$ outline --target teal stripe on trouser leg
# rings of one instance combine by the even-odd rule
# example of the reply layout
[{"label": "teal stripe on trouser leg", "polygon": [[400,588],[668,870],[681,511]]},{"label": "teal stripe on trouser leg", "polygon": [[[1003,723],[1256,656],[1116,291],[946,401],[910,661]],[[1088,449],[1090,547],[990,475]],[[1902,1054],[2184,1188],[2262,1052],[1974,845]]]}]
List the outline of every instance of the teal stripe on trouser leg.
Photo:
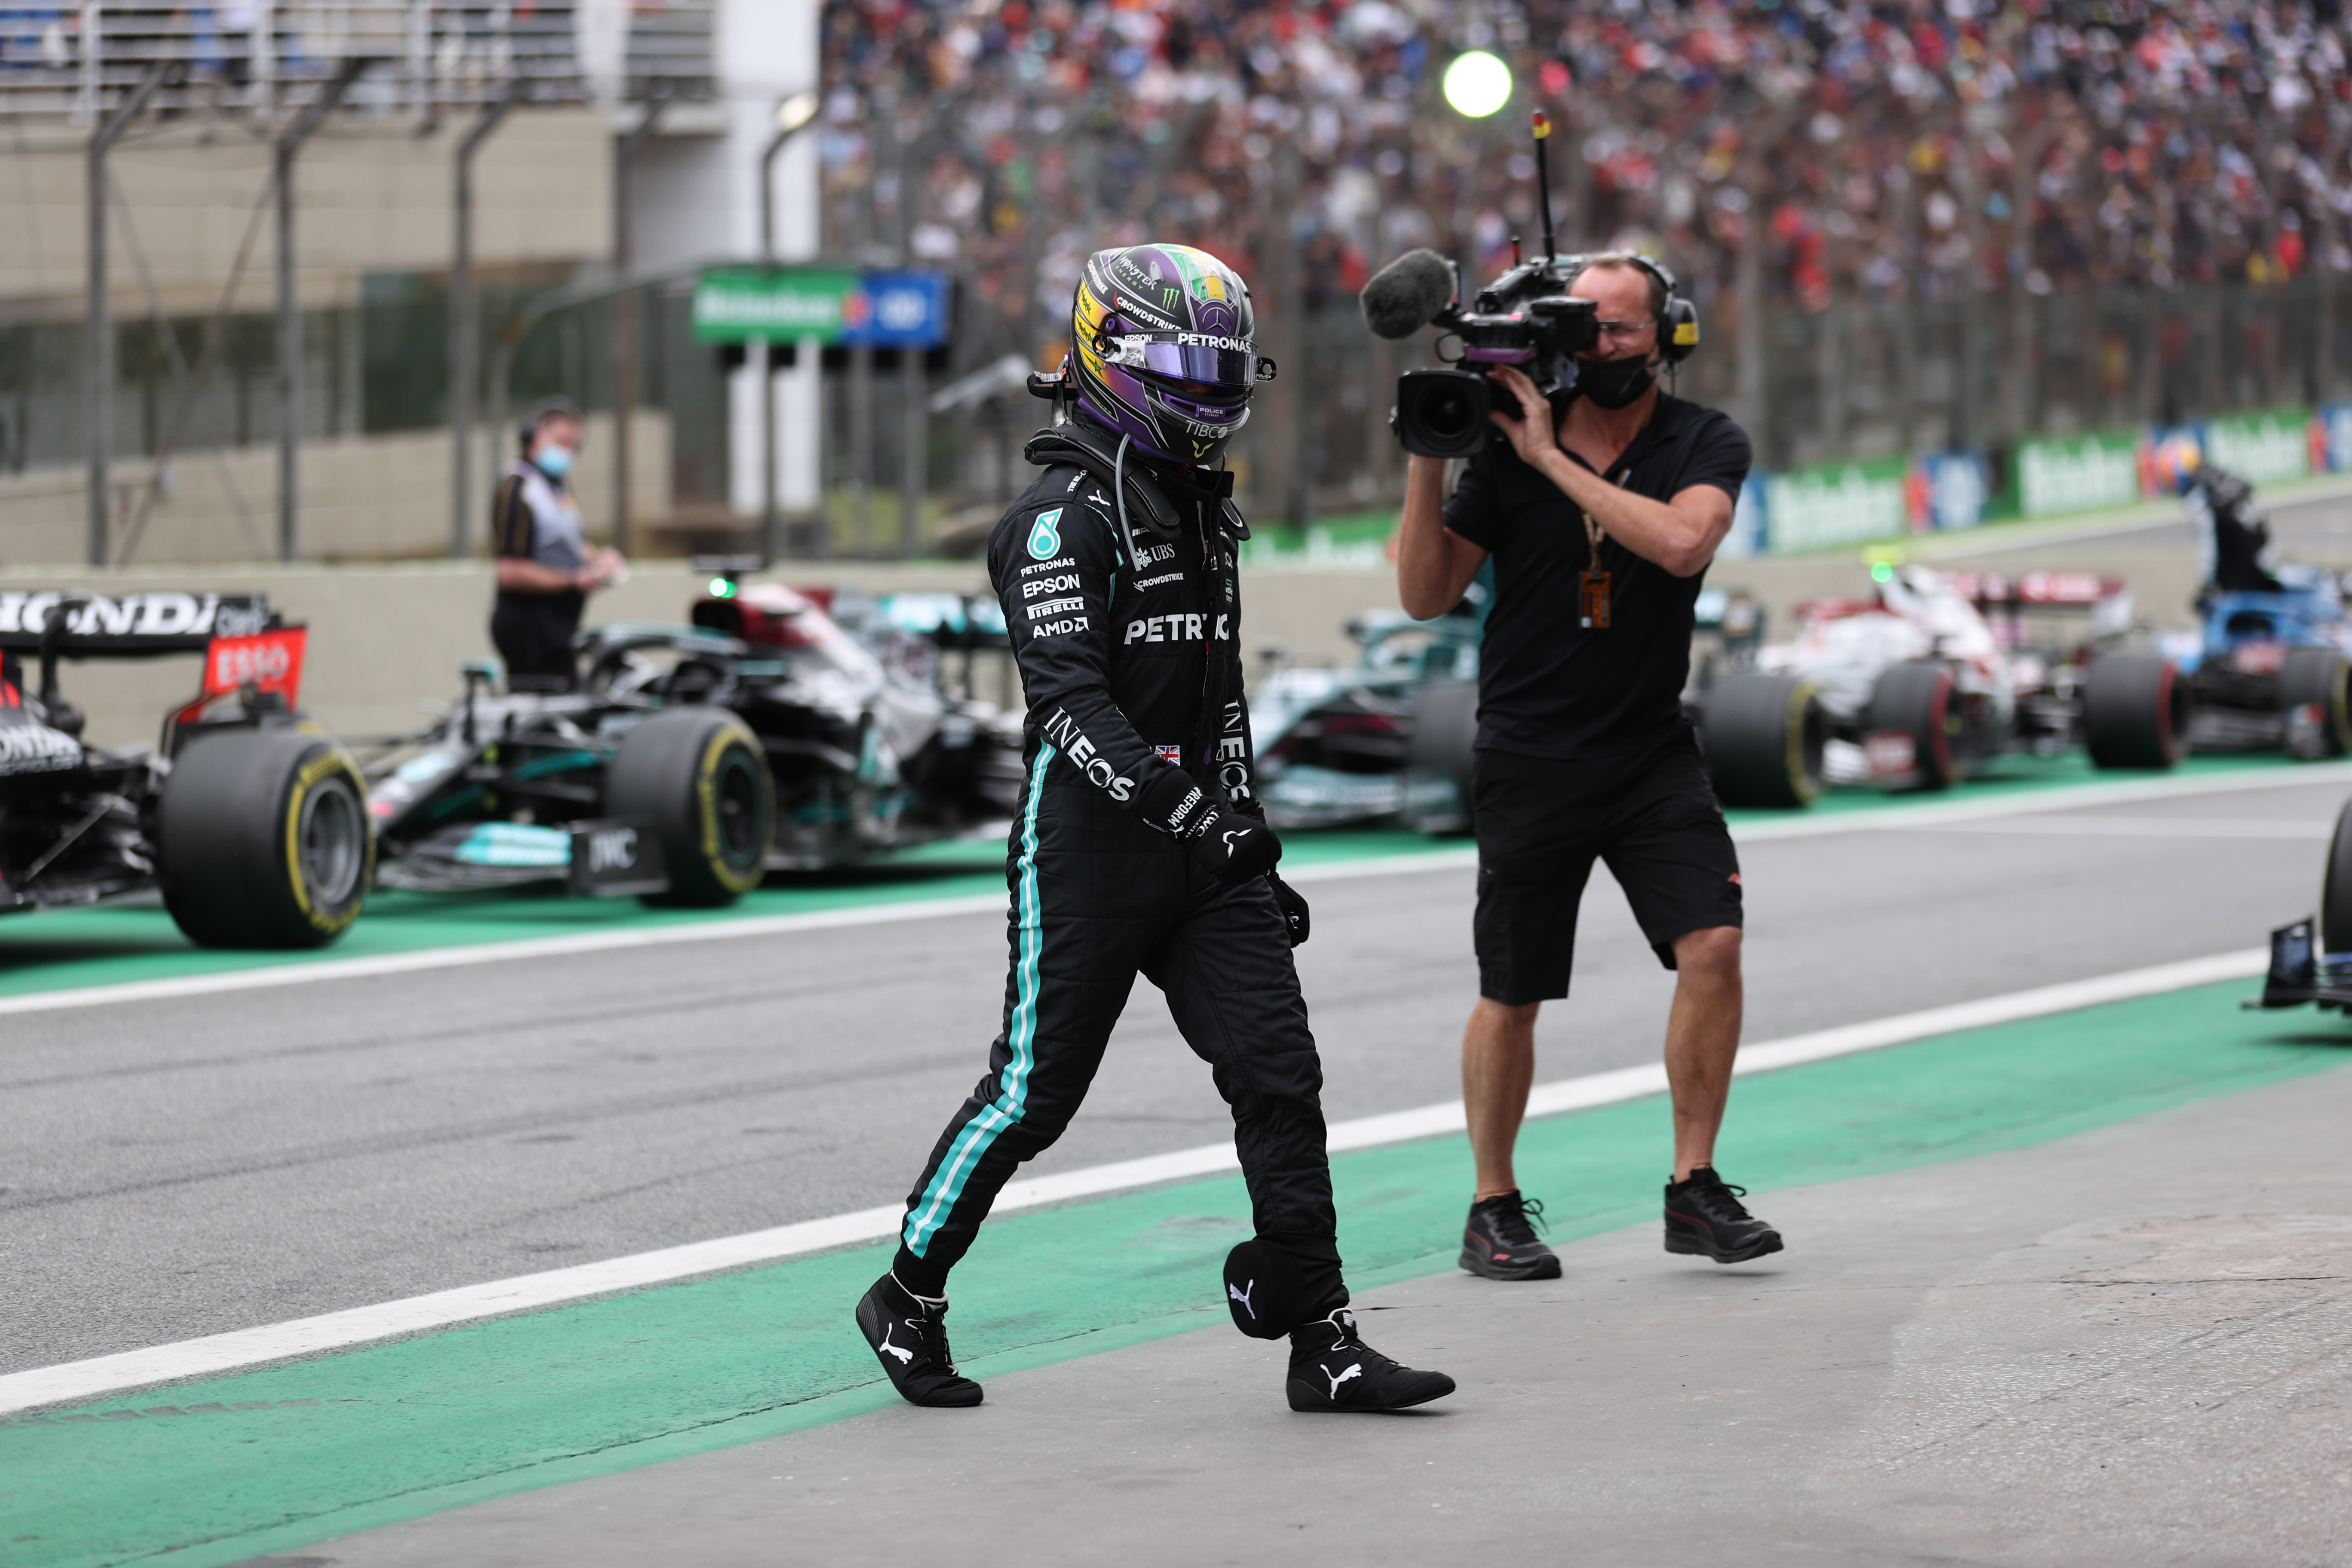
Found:
[{"label": "teal stripe on trouser leg", "polygon": [[967,1177],[998,1136],[1023,1118],[1027,1082],[1032,1068],[1039,989],[1042,911],[1036,879],[1037,818],[1045,776],[1055,749],[1042,743],[1030,776],[1018,867],[1018,930],[1020,933],[1016,969],[1016,998],[1009,1032],[1012,1060],[1002,1079],[999,1099],[963,1130],[910,1214],[902,1233],[907,1248],[919,1258],[959,1198]]}]

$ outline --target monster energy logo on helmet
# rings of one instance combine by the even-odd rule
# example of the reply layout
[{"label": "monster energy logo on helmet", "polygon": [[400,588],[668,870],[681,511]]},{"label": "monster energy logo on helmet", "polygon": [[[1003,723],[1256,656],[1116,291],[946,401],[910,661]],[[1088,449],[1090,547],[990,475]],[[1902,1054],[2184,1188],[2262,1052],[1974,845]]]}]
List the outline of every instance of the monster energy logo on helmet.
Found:
[{"label": "monster energy logo on helmet", "polygon": [[1192,466],[1213,467],[1248,416],[1248,400],[1262,374],[1254,348],[1255,321],[1247,286],[1219,258],[1192,247],[1153,243],[1098,252],[1087,259],[1073,300],[1071,369],[1080,408],[1146,456]]}]

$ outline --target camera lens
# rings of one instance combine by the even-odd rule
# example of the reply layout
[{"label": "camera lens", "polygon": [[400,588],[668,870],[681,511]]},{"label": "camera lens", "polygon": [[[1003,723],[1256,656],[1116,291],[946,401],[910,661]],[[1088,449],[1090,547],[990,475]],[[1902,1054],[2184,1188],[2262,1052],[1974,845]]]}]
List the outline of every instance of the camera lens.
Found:
[{"label": "camera lens", "polygon": [[1441,458],[1469,457],[1483,449],[1490,432],[1487,416],[1492,402],[1486,379],[1478,374],[1455,368],[1408,371],[1400,379],[1394,425],[1402,445],[1414,455]]},{"label": "camera lens", "polygon": [[1475,415],[1470,397],[1460,388],[1442,387],[1425,402],[1421,409],[1423,425],[1434,437],[1450,443],[1459,439],[1474,426]]}]

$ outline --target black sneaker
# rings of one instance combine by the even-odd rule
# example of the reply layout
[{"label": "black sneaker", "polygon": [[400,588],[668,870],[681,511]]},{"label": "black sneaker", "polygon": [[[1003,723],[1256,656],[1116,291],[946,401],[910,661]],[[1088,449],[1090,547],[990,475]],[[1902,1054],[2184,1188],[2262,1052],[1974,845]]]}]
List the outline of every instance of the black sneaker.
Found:
[{"label": "black sneaker", "polygon": [[858,1302],[855,1316],[857,1324],[898,1392],[911,1405],[932,1407],[971,1407],[982,1403],[982,1386],[957,1373],[944,1326],[945,1301],[930,1302],[907,1292],[891,1273],[885,1273]]},{"label": "black sneaker", "polygon": [[1738,1200],[1746,1194],[1746,1188],[1725,1184],[1711,1167],[1695,1168],[1686,1181],[1667,1183],[1664,1189],[1664,1247],[1667,1252],[1707,1257],[1721,1265],[1748,1261],[1784,1249],[1781,1237],[1772,1226],[1750,1215]]},{"label": "black sneaker", "polygon": [[1541,1220],[1543,1209],[1540,1201],[1526,1200],[1517,1191],[1475,1203],[1470,1209],[1459,1266],[1467,1271],[1500,1280],[1555,1279],[1561,1276],[1561,1264],[1554,1251],[1537,1238],[1533,1224]]},{"label": "black sneaker", "polygon": [[1290,1408],[1301,1412],[1392,1411],[1423,1404],[1454,1393],[1456,1384],[1446,1374],[1407,1368],[1365,1345],[1357,1335],[1354,1314],[1344,1308],[1291,1331],[1292,1349],[1286,1388]]}]

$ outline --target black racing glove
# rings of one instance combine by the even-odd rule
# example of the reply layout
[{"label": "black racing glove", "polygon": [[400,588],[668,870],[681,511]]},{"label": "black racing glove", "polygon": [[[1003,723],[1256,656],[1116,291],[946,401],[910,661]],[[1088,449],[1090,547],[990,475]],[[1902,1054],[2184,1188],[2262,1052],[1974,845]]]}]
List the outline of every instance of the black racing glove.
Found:
[{"label": "black racing glove", "polygon": [[1287,931],[1290,946],[1295,949],[1307,942],[1310,933],[1310,913],[1307,901],[1279,876],[1269,870],[1266,879]]},{"label": "black racing glove", "polygon": [[1139,814],[1145,821],[1184,844],[1194,860],[1226,887],[1234,887],[1271,872],[1281,855],[1280,842],[1261,819],[1234,813],[1180,770],[1171,768],[1147,786],[1139,798]]}]

